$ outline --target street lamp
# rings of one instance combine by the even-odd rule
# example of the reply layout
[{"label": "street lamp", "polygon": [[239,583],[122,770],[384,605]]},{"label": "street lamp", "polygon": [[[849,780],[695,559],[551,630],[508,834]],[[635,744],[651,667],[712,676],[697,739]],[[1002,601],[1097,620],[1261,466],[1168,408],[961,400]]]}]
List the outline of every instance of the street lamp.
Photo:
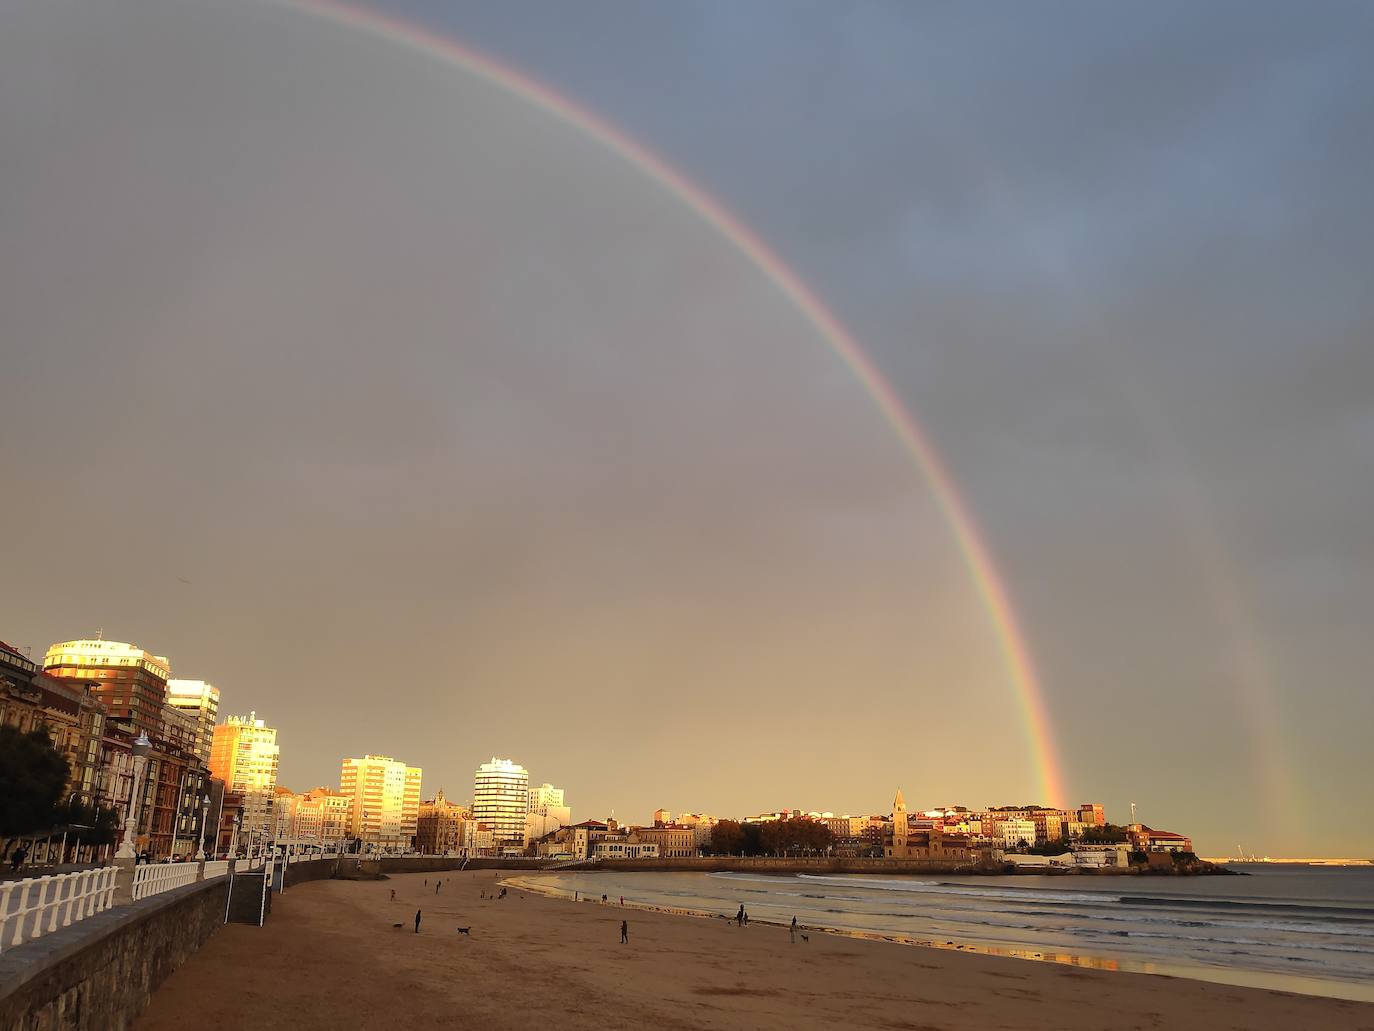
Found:
[{"label": "street lamp", "polygon": [[[59,864],[65,863],[66,853],[66,845],[68,833],[71,827],[71,806],[74,799],[79,795],[86,795],[90,793],[79,790],[71,792],[68,798],[66,806],[67,812],[67,824],[64,828],[60,849]],[[85,825],[78,825],[85,829]]]},{"label": "street lamp", "polygon": [[206,860],[205,845],[205,839],[206,825],[208,821],[208,811],[211,800],[207,793],[202,800],[202,818],[200,830],[200,834],[199,849],[196,855],[196,859],[202,861]]},{"label": "street lamp", "polygon": [[237,853],[236,848],[237,836],[241,818],[239,813],[235,813],[233,817],[233,826],[229,851],[230,858],[237,858]]},{"label": "street lamp", "polygon": [[123,836],[116,858],[121,859],[136,859],[135,842],[139,800],[144,772],[151,743],[145,732],[141,732],[132,745],[133,765],[133,774],[129,804],[127,808]]}]

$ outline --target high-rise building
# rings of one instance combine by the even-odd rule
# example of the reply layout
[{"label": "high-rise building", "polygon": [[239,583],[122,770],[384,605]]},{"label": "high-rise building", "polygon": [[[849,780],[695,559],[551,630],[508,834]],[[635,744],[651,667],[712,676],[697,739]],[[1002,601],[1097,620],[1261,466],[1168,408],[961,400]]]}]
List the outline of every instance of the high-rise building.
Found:
[{"label": "high-rise building", "polygon": [[44,661],[44,669],[53,675],[83,682],[89,692],[105,705],[110,718],[130,721],[136,730],[155,738],[163,736],[162,717],[171,665],[166,657],[154,655],[132,644],[98,639],[73,640],[50,645]]},{"label": "high-rise building", "polygon": [[352,801],[350,833],[365,843],[389,850],[403,850],[411,847],[415,836],[420,798],[422,770],[386,756],[368,755],[362,758],[343,759],[340,781],[340,792]]},{"label": "high-rise building", "polygon": [[571,810],[565,803],[565,790],[546,783],[528,790],[528,804],[525,824],[526,832],[526,842],[535,841],[571,823]]},{"label": "high-rise building", "polygon": [[220,693],[216,687],[202,680],[184,679],[170,679],[167,683],[167,704],[193,717],[197,723],[194,745],[195,753],[202,763],[208,764],[219,709]]},{"label": "high-rise building", "polygon": [[528,771],[511,760],[494,758],[478,766],[475,774],[473,798],[473,820],[490,827],[498,845],[518,845],[522,848],[526,841],[526,817],[529,805]]},{"label": "high-rise building", "polygon": [[270,839],[274,829],[271,812],[279,759],[276,729],[267,727],[254,711],[245,717],[229,716],[224,723],[214,727],[210,760],[210,768],[215,778],[224,781],[227,791],[243,797],[241,841],[245,846]]}]

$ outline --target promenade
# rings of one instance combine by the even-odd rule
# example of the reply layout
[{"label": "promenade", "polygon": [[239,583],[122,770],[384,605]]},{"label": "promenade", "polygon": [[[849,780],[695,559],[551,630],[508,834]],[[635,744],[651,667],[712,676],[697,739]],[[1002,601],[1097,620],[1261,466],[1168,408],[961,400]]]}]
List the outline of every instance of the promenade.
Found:
[{"label": "promenade", "polygon": [[[507,872],[400,874],[383,881],[316,881],[295,886],[277,898],[266,927],[227,925],[163,983],[135,1027],[140,1031],[349,1028],[592,1029],[757,1029],[864,1027],[933,1031],[988,1028],[1141,1029],[1195,1027],[1278,1029],[1333,1027],[1374,1031],[1374,1005],[1144,975],[1124,974],[894,945],[819,934],[793,946],[785,929],[756,924],[742,930],[721,920],[694,919],[586,903],[576,904],[512,890],[505,900],[486,900]],[[630,945],[619,944],[620,919],[629,921]],[[412,933],[416,908],[423,910],[421,934]]]}]

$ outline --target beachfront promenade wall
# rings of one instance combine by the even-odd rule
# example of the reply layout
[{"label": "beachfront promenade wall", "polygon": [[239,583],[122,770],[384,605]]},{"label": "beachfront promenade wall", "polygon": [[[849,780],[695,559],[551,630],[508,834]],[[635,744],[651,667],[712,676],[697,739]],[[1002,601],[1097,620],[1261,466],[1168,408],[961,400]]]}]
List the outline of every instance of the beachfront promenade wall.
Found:
[{"label": "beachfront promenade wall", "polygon": [[692,871],[715,872],[811,873],[845,874],[850,873],[914,874],[965,873],[976,871],[977,867],[972,861],[961,863],[945,860],[815,857],[763,857],[707,856],[708,857],[623,860],[603,860],[595,863],[579,864],[576,869],[599,869],[621,871]]},{"label": "beachfront promenade wall", "polygon": [[53,1029],[65,1031],[123,1031],[146,1006],[152,991],[193,953],[224,923],[229,878],[221,877],[210,881],[196,882],[102,912],[0,954],[0,1031],[31,1031]]}]

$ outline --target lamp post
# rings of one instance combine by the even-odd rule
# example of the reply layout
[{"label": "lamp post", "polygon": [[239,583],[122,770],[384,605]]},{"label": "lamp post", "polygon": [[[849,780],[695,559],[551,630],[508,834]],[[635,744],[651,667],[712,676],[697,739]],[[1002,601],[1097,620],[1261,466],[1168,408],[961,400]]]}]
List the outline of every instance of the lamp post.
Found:
[{"label": "lamp post", "polygon": [[143,776],[151,743],[145,732],[141,732],[132,745],[133,765],[133,775],[129,803],[127,807],[123,836],[119,849],[116,854],[116,859],[136,859],[135,840],[139,801]]},{"label": "lamp post", "polygon": [[170,848],[170,859],[175,861],[177,856],[176,849],[177,839],[184,801],[186,780],[190,770],[184,770],[179,783],[173,812],[172,837]]},{"label": "lamp post", "polygon": [[205,846],[205,839],[206,825],[208,821],[208,811],[211,800],[207,793],[202,799],[202,818],[200,830],[199,850],[196,855],[196,859],[202,861],[206,859]]},{"label": "lamp post", "polygon": [[229,851],[230,859],[237,857],[236,847],[238,830],[240,823],[240,813],[235,813],[233,817],[233,823]]},{"label": "lamp post", "polygon": [[71,826],[70,815],[70,810],[73,800],[79,795],[85,795],[89,793],[78,790],[71,793],[68,798],[66,806],[67,812],[67,824],[64,828],[60,849],[59,864],[65,863],[66,852],[65,850],[68,833]]}]

